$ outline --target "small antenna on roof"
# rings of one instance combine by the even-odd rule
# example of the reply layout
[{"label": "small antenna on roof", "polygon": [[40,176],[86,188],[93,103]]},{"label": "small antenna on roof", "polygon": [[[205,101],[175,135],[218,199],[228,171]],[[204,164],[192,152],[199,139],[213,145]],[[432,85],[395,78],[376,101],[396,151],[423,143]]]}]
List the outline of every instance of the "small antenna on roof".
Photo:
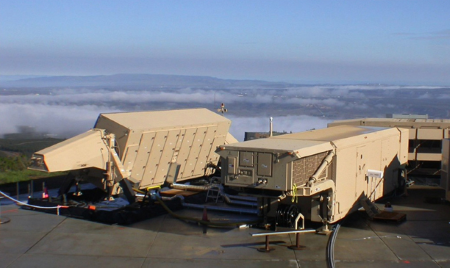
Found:
[{"label": "small antenna on roof", "polygon": [[227,108],[226,110],[224,103],[221,103],[221,107],[218,109],[217,110],[218,112],[223,114],[223,113],[227,112]]},{"label": "small antenna on roof", "polygon": [[270,122],[269,133],[269,137],[272,137],[273,133],[273,119],[274,118],[270,117]]}]

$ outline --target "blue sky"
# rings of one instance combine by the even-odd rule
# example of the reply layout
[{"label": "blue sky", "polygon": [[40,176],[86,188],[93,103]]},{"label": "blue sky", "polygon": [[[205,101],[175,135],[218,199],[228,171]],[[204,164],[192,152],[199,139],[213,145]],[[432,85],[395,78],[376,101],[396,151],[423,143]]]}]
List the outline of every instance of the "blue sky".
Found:
[{"label": "blue sky", "polygon": [[90,75],[128,73],[177,74],[186,75],[207,75],[221,78],[250,79],[312,83],[385,83],[450,85],[450,1],[379,0],[375,1],[237,1],[229,0],[193,1],[189,0],[179,1],[54,1],[0,0],[0,75]]}]

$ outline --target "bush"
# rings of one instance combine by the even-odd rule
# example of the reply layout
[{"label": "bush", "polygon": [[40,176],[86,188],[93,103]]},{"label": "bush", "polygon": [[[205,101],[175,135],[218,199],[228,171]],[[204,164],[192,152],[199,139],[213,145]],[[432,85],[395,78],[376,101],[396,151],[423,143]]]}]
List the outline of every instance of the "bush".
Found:
[{"label": "bush", "polygon": [[0,139],[0,184],[22,181],[38,178],[47,178],[67,174],[67,172],[47,173],[38,171],[28,170],[27,168],[31,155],[35,152],[48,147],[62,141],[61,139],[42,138],[40,139],[29,139],[17,137],[13,138]]},{"label": "bush", "polygon": [[0,157],[0,172],[17,171],[25,170],[27,166],[25,163],[29,162],[28,161],[27,157],[22,155],[18,156],[12,157]]}]

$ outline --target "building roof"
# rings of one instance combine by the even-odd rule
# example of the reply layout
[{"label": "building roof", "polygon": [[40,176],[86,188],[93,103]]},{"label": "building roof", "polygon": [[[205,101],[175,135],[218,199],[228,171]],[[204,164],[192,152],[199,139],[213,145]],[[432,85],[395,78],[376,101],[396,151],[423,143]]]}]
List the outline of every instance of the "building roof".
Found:
[{"label": "building roof", "polygon": [[413,118],[409,119],[401,118],[358,118],[360,119],[341,120],[335,121],[328,124],[329,127],[332,126],[348,124],[349,125],[375,126],[390,127],[399,127],[418,128],[423,127],[446,128],[450,128],[450,119],[421,119]]}]

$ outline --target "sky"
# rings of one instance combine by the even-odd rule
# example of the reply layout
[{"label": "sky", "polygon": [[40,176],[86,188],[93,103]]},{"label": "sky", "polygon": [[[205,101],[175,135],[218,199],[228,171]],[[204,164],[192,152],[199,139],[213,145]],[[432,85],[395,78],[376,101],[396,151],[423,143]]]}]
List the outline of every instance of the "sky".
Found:
[{"label": "sky", "polygon": [[310,1],[202,0],[104,1],[24,0],[18,1],[0,0],[0,75],[92,75],[126,73],[173,74],[186,75],[204,75],[227,79],[251,79],[305,83],[375,83],[423,85],[450,85],[450,0],[382,0]]}]

